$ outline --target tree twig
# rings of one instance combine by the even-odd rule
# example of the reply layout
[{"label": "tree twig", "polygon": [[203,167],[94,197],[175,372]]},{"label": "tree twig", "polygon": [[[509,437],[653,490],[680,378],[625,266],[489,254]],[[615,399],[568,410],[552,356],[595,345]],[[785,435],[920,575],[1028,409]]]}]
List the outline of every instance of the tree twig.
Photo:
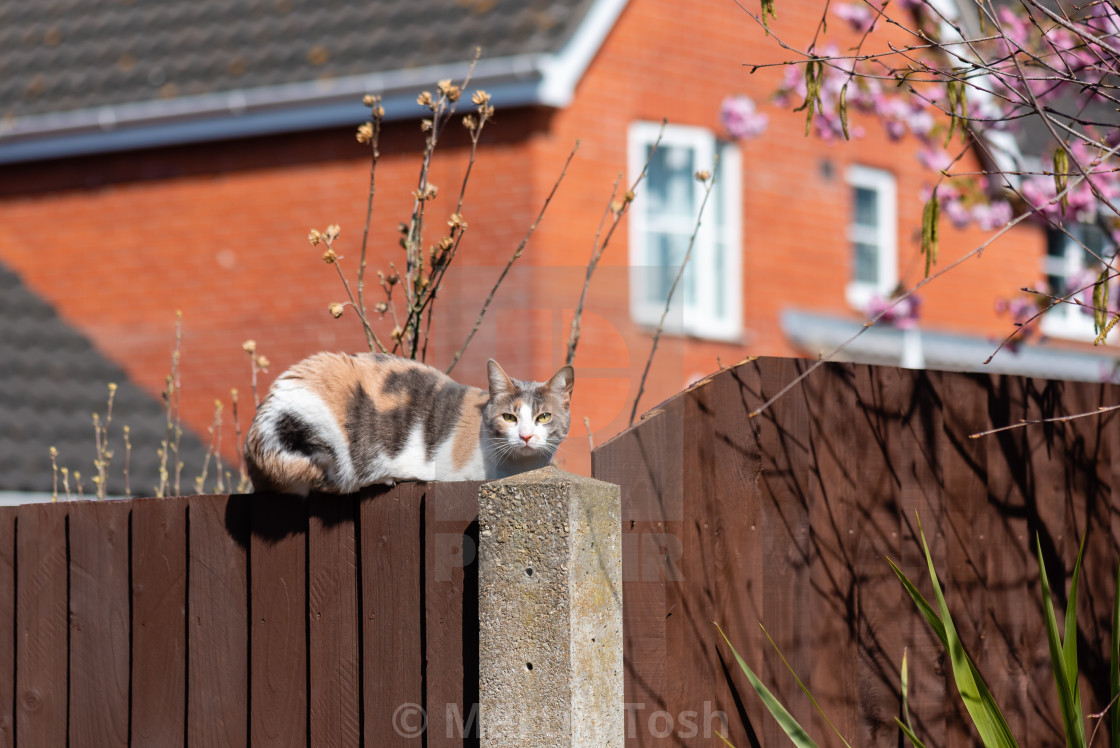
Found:
[{"label": "tree twig", "polygon": [[[640,399],[643,393],[646,381],[663,329],[665,320],[670,310],[672,298],[683,276],[692,253],[695,242],[702,224],[702,216],[712,190],[716,183],[719,165],[719,159],[717,154],[712,172],[708,177],[703,199],[700,204],[694,228],[686,252],[667,295],[666,303],[653,338],[650,352],[640,379],[638,391],[633,403],[628,425],[633,425]],[[703,174],[696,174],[699,179]]]},{"label": "tree twig", "polygon": [[[657,137],[648,154],[641,171],[619,205],[615,198],[621,175],[616,180],[612,189],[611,197],[598,227],[593,245],[591,257],[587,266],[585,279],[578,304],[572,321],[566,355],[565,364],[572,366],[581,331],[581,319],[589,286],[600,259],[623,216],[628,210],[635,196],[638,187],[645,177],[652,159],[662,140],[667,122],[664,118]],[[602,230],[608,216],[613,216],[611,225],[601,245],[599,243]],[[615,210],[617,204],[619,209]]]},{"label": "tree twig", "polygon": [[471,330],[460,348],[454,355],[445,373],[449,373],[453,370],[478,330],[489,307],[498,289],[513,265],[521,255],[530,238],[543,217],[553,197],[557,191],[566,174],[567,170],[579,147],[579,141],[577,140],[548,196],[547,196],[537,217],[531,225],[489,293]]},{"label": "tree twig", "polygon": [[1016,423],[975,433],[969,435],[969,439],[977,439],[985,436],[1038,424],[1053,423],[1063,423],[1077,419],[1101,415],[1115,410],[1120,409],[1120,404],[1107,406],[1101,406],[1097,410],[1071,415],[1066,415],[1034,420],[1022,420]]}]

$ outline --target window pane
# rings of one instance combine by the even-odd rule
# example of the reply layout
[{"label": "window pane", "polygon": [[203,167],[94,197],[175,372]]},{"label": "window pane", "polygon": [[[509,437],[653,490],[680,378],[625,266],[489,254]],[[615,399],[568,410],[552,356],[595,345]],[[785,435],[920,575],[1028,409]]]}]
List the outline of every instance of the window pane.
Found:
[{"label": "window pane", "polygon": [[654,152],[649,164],[648,179],[648,213],[655,215],[670,215],[690,217],[695,213],[693,181],[694,163],[695,156],[692,149],[686,147],[662,145]]},{"label": "window pane", "polygon": [[[648,300],[657,305],[663,305],[668,297],[669,291],[687,249],[688,237],[669,234],[651,234],[650,239],[651,251],[650,256],[657,268],[651,268],[652,277],[648,289]],[[690,264],[675,295],[675,302],[680,303],[682,293],[686,304],[690,303],[695,294],[695,273],[692,267],[697,255],[694,251]]]},{"label": "window pane", "polygon": [[854,187],[853,191],[854,201],[854,224],[866,226],[878,226],[879,222],[877,192],[871,189],[863,187]]},{"label": "window pane", "polygon": [[854,275],[856,281],[877,284],[879,280],[879,254],[877,245],[857,241],[853,246],[854,250]]}]

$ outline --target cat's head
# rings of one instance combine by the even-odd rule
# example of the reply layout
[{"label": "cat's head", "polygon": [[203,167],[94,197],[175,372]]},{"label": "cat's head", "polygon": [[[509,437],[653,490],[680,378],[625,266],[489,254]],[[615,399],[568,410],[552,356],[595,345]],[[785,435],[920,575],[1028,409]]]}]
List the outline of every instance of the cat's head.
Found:
[{"label": "cat's head", "polygon": [[487,449],[501,461],[519,461],[537,459],[549,460],[568,433],[570,422],[570,402],[574,384],[574,369],[570,366],[561,367],[547,382],[525,382],[509,378],[495,360],[489,360],[487,364],[490,398],[483,412]]}]

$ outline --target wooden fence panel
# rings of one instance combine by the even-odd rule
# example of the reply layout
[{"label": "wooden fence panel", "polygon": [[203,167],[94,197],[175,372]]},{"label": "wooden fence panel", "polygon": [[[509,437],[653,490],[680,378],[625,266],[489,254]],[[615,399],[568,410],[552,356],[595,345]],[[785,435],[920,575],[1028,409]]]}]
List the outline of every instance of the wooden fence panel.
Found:
[{"label": "wooden fence panel", "polygon": [[253,746],[293,747],[307,744],[307,681],[308,675],[306,594],[307,572],[307,500],[298,497],[257,494],[251,499],[250,586],[251,594],[250,727]]},{"label": "wooden fence panel", "polygon": [[4,507],[0,512],[0,613],[0,681],[0,748],[15,748],[15,723],[16,631],[15,627],[16,593],[16,523],[17,509]]},{"label": "wooden fence panel", "polygon": [[132,744],[138,748],[180,748],[184,745],[187,697],[187,524],[188,498],[138,500],[132,503]]},{"label": "wooden fence panel", "polygon": [[426,531],[425,546],[425,699],[428,721],[427,744],[430,748],[477,744],[478,726],[478,630],[477,527],[479,482],[428,483],[424,519]]},{"label": "wooden fence panel", "polygon": [[379,487],[364,493],[360,504],[362,613],[363,633],[364,744],[368,746],[420,746],[423,742],[425,697],[424,644],[425,627],[424,608],[424,490],[417,484],[400,484],[391,491]]},{"label": "wooden fence panel", "polygon": [[17,534],[16,669],[16,743],[19,748],[48,748],[67,745],[68,654],[67,567],[66,524],[68,508],[65,504],[21,505],[17,511],[18,530]]},{"label": "wooden fence panel", "polygon": [[192,497],[189,508],[189,562],[188,609],[189,621],[188,662],[187,743],[191,746],[216,746],[220,748],[242,748],[249,743],[249,677],[248,562],[247,553],[250,525],[249,502],[245,497],[199,497]]},{"label": "wooden fence panel", "polygon": [[129,505],[119,502],[104,502],[85,507],[79,522],[76,514],[69,526],[70,573],[69,578],[70,633],[69,680],[69,733],[71,745],[129,746],[129,696],[131,631],[129,569]]},{"label": "wooden fence panel", "polygon": [[357,500],[341,497],[336,500],[318,502],[310,506],[308,534],[308,565],[309,692],[310,747],[315,748],[357,748],[361,740],[360,638],[361,622],[358,576],[359,562],[356,528]]}]

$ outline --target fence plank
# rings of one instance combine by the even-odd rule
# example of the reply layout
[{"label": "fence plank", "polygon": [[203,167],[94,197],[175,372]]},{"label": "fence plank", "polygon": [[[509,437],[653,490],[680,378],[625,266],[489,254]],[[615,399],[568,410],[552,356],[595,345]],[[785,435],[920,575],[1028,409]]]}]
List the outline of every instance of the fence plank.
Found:
[{"label": "fence plank", "polygon": [[359,633],[361,629],[358,583],[356,529],[356,500],[350,497],[341,497],[335,500],[315,502],[310,508],[308,535],[308,605],[310,692],[310,743],[313,748],[329,746],[343,748],[360,745],[361,730]]},{"label": "fence plank", "polygon": [[308,501],[323,501],[322,497],[306,500],[300,497],[260,494],[253,494],[252,499],[250,562],[251,586],[251,682],[250,727],[253,746],[306,746],[308,726],[307,715],[307,609],[306,598]]},{"label": "fence plank", "polygon": [[366,746],[422,745],[424,721],[424,651],[423,647],[424,617],[423,491],[411,483],[403,483],[391,490],[379,487],[364,491],[360,502],[362,614],[363,630],[363,737]]},{"label": "fence plank", "polygon": [[430,483],[426,488],[425,516],[426,684],[429,748],[477,745],[478,725],[478,603],[477,548],[478,482]]},{"label": "fence plank", "polygon": [[123,501],[86,504],[74,512],[69,527],[70,563],[70,673],[69,730],[71,745],[127,746],[129,734],[130,629],[129,600],[129,505]]},{"label": "fence plank", "polygon": [[189,502],[183,498],[135,500],[132,504],[132,639],[133,655],[132,684],[132,743],[134,747],[173,748],[184,745],[186,717],[187,659],[187,513]]},{"label": "fence plank", "polygon": [[190,626],[188,637],[188,682],[187,737],[188,745],[244,748],[248,741],[249,701],[249,644],[247,551],[249,536],[249,497],[231,496],[197,496],[189,499],[188,530],[190,556],[188,592],[188,611]]},{"label": "fence plank", "polygon": [[67,649],[68,645],[66,503],[22,505],[17,509],[17,619],[16,714],[17,746],[50,748],[65,745],[67,738]]},{"label": "fence plank", "polygon": [[15,744],[15,731],[16,625],[16,523],[17,509],[3,507],[0,511],[0,748],[13,748]]}]

